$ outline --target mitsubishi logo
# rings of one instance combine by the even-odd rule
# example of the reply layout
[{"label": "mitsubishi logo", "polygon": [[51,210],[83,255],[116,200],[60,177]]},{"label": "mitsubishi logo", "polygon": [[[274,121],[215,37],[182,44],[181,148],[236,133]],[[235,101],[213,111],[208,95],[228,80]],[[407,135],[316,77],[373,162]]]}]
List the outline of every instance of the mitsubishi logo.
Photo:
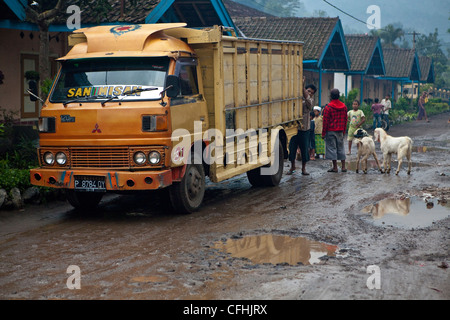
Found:
[{"label": "mitsubishi logo", "polygon": [[98,124],[96,123],[94,130],[92,130],[92,133],[97,133],[95,132],[100,133],[102,132],[101,129],[100,129]]}]

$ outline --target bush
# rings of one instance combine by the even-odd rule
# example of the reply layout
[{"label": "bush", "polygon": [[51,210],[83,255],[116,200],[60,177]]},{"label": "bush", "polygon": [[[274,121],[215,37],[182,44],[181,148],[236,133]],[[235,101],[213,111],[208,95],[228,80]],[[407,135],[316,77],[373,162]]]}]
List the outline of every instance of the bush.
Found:
[{"label": "bush", "polygon": [[28,169],[17,169],[11,168],[5,167],[7,168],[0,168],[0,189],[4,189],[8,191],[15,187],[17,187],[22,192],[31,186],[29,175],[30,173]]},{"label": "bush", "polygon": [[353,102],[359,94],[359,90],[357,88],[353,88],[355,89],[350,90],[347,95],[347,99],[345,96],[346,95],[341,95],[340,100],[346,105],[348,110],[352,110],[352,106]]}]

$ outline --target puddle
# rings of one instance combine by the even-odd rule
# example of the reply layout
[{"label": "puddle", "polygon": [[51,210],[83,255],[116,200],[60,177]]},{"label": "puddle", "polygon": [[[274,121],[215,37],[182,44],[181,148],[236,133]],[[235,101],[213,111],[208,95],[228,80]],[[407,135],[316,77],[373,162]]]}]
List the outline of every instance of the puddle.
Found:
[{"label": "puddle", "polygon": [[378,226],[391,226],[408,229],[421,228],[427,227],[431,225],[435,222],[446,218],[450,216],[450,202],[441,203],[436,199],[429,199],[426,201],[418,197],[408,197],[410,198],[398,199],[385,199],[373,205],[366,206],[361,212],[371,214],[373,223]]},{"label": "puddle", "polygon": [[256,264],[262,264],[267,263],[276,265],[286,263],[290,265],[296,265],[300,263],[304,265],[308,265],[320,263],[322,257],[329,256],[336,256],[337,246],[311,240],[301,237],[292,237],[281,235],[265,234],[261,235],[248,236],[237,239],[229,239],[225,242],[217,242],[214,247],[215,248],[230,254],[234,257],[241,258],[246,258]]}]

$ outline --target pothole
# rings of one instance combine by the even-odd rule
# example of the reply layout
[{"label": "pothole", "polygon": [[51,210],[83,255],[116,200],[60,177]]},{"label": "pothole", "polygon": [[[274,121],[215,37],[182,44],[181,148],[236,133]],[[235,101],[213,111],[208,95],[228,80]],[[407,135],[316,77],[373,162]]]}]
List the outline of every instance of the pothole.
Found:
[{"label": "pothole", "polygon": [[416,196],[408,197],[385,199],[373,204],[366,206],[361,212],[370,214],[372,224],[379,226],[390,226],[407,229],[425,228],[440,220],[444,219],[450,216],[450,203],[446,200],[433,198],[425,199]]},{"label": "pothole", "polygon": [[214,248],[229,254],[233,257],[238,258],[245,258],[256,264],[279,264],[298,265],[296,264],[310,265],[320,263],[325,257],[335,257],[339,254],[338,250],[338,246],[321,242],[313,241],[303,237],[293,237],[282,235],[266,234],[254,235],[235,239],[231,238],[224,241],[219,241],[215,243]]}]

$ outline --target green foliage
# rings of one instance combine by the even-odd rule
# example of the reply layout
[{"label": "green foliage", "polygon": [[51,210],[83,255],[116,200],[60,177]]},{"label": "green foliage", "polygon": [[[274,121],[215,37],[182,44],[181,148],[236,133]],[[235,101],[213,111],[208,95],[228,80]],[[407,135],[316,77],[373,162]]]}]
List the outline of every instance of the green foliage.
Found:
[{"label": "green foliage", "polygon": [[53,83],[52,79],[46,79],[42,82],[41,89],[41,98],[44,100],[46,100],[51,89]]},{"label": "green foliage", "polygon": [[352,106],[353,102],[359,94],[359,89],[355,88],[353,89],[347,93],[347,97],[344,96],[346,95],[341,95],[340,97],[340,101],[341,101],[346,105],[348,110],[352,110]]},{"label": "green foliage", "polygon": [[25,74],[25,78],[28,80],[34,80],[38,81],[40,79],[39,72],[31,70],[30,71],[26,71]]},{"label": "green foliage", "polygon": [[28,169],[23,169],[11,168],[8,159],[3,159],[5,160],[0,160],[0,189],[10,190],[15,187],[22,191],[26,189],[31,186],[29,175],[30,173]]},{"label": "green foliage", "polygon": [[401,97],[395,102],[394,107],[394,109],[399,110],[408,111],[410,108],[410,100],[403,97]]},{"label": "green foliage", "polygon": [[404,37],[405,33],[402,28],[403,27],[397,27],[392,24],[387,25],[387,26],[380,30],[372,30],[370,34],[380,37],[383,45],[383,47],[389,48],[393,48],[398,47],[395,43],[397,40],[401,40]]},{"label": "green foliage", "polygon": [[429,33],[429,35],[422,35],[418,37],[417,42],[416,49],[419,56],[426,56],[432,58],[434,64],[435,76],[436,74],[435,85],[441,88],[450,87],[450,67],[448,62],[448,58],[442,49],[442,44],[439,38],[438,30],[437,27],[433,33]]}]

